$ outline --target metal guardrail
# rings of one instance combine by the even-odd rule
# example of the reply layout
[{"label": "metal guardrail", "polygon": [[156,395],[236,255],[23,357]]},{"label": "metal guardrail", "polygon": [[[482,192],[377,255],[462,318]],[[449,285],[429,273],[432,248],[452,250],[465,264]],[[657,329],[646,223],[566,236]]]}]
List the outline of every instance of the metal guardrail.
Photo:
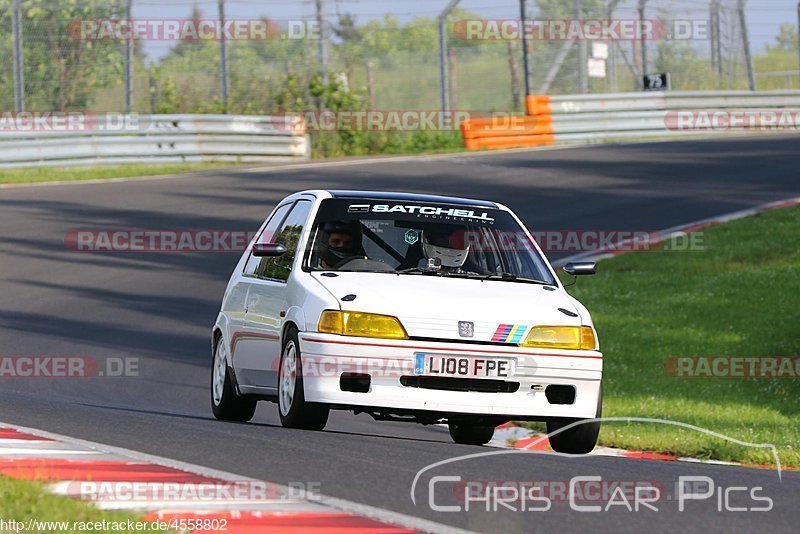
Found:
[{"label": "metal guardrail", "polygon": [[485,149],[527,147],[557,144],[574,144],[646,138],[688,137],[701,135],[783,130],[800,131],[800,90],[779,90],[775,91],[714,91],[650,92],[546,96],[542,95],[529,95],[526,99],[526,116],[524,121],[467,119],[462,125],[465,147],[469,149]]},{"label": "metal guardrail", "polygon": [[[702,134],[752,131],[756,129],[747,123],[722,129],[712,124],[707,127],[697,124],[691,128],[676,127],[677,113],[698,113],[712,116],[716,113],[727,113],[735,111],[772,113],[783,110],[790,111],[796,120],[793,131],[800,129],[800,90],[781,90],[756,92],[746,91],[703,91],[566,95],[552,96],[549,101],[552,118],[553,133],[556,143],[598,142],[623,138],[687,136]],[[757,129],[770,130],[768,125],[761,124]]]},{"label": "metal guardrail", "polygon": [[200,162],[215,161],[243,163],[293,159],[307,159],[310,154],[310,144],[302,122],[290,120],[284,117],[219,115],[169,115],[75,114],[71,116],[79,123],[75,127],[47,128],[47,118],[37,127],[26,128],[33,120],[27,121],[18,114],[14,120],[16,127],[7,127],[7,123],[0,126],[0,167],[49,166],[131,163]]}]

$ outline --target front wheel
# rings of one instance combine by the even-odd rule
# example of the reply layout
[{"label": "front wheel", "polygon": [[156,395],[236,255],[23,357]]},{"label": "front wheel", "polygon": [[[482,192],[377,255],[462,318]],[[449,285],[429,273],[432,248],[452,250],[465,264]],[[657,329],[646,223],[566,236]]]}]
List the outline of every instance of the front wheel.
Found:
[{"label": "front wheel", "polygon": [[222,336],[220,336],[215,347],[212,364],[211,391],[212,411],[216,419],[229,421],[246,422],[253,418],[258,401],[238,395],[233,384],[232,376],[227,364],[227,350]]},{"label": "front wheel", "polygon": [[[599,420],[590,421],[583,419],[557,418],[546,421],[549,443],[554,451],[569,454],[587,454],[593,450],[597,442],[601,425]],[[602,389],[599,394],[596,415],[596,420],[602,417]],[[553,435],[549,435],[575,422],[580,423]]]},{"label": "front wheel", "polygon": [[451,437],[455,443],[471,445],[484,445],[492,439],[495,427],[490,426],[450,422],[449,421],[448,426]]},{"label": "front wheel", "polygon": [[278,387],[279,414],[281,423],[283,427],[311,430],[322,430],[327,423],[329,412],[329,406],[322,404],[305,402],[304,392],[302,364],[297,333],[295,329],[290,329],[284,339],[279,370]]}]

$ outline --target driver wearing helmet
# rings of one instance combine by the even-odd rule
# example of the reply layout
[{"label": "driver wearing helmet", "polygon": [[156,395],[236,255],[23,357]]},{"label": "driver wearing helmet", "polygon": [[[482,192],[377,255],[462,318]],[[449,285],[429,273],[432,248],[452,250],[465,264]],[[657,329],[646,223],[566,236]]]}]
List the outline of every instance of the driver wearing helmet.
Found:
[{"label": "driver wearing helmet", "polygon": [[362,236],[361,225],[359,221],[328,221],[321,226],[321,245],[319,253],[320,266],[325,269],[336,269],[351,259],[366,257],[362,245]]},{"label": "driver wearing helmet", "polygon": [[427,261],[429,266],[447,272],[462,272],[470,252],[470,244],[465,248],[461,248],[457,242],[457,233],[447,232],[433,232],[427,231],[423,233],[422,241],[422,245],[424,256]]}]

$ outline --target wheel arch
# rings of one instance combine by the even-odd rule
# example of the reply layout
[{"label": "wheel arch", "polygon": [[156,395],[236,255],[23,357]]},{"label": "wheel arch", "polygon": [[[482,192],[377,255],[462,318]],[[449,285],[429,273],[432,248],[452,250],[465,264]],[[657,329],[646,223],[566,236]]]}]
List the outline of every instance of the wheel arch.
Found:
[{"label": "wheel arch", "polygon": [[290,329],[293,329],[299,333],[301,331],[297,324],[292,320],[286,320],[282,328],[281,335],[281,347],[283,347],[283,344]]},{"label": "wheel arch", "polygon": [[217,344],[220,338],[223,334],[221,327],[217,326],[216,325],[213,329],[212,338],[212,355],[214,354],[213,353],[216,349]]},{"label": "wheel arch", "polygon": [[281,346],[283,346],[283,342],[285,341],[287,333],[290,328],[294,328],[298,333],[306,330],[305,326],[306,324],[304,310],[298,306],[291,306],[286,312],[286,316],[281,331]]}]

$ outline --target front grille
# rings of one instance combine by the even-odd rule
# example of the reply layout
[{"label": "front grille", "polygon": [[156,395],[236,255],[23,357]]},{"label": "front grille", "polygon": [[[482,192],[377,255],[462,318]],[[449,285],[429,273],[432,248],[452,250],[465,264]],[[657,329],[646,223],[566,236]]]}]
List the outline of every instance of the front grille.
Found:
[{"label": "front grille", "polygon": [[517,382],[508,382],[500,380],[484,379],[419,376],[401,376],[400,381],[401,385],[408,387],[413,387],[426,389],[471,392],[504,393],[513,393],[518,391],[520,384]]}]

